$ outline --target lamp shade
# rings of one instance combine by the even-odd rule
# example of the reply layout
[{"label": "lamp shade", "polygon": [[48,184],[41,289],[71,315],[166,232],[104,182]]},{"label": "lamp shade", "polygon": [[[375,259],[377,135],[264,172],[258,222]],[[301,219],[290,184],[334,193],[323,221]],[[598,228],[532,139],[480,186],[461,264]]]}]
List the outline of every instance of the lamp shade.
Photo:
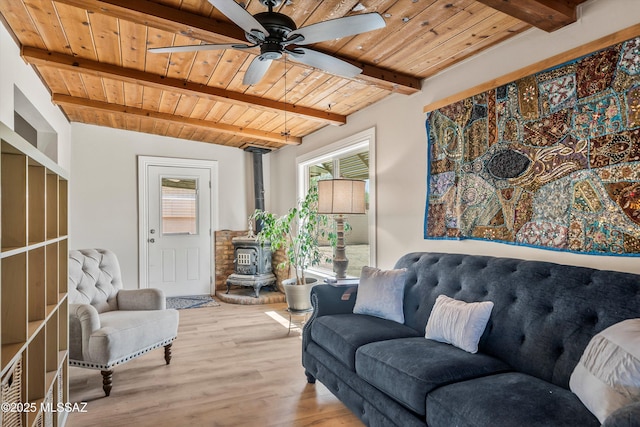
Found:
[{"label": "lamp shade", "polygon": [[365,181],[349,179],[334,179],[332,180],[324,180],[318,181],[318,212],[324,214],[365,214]]}]

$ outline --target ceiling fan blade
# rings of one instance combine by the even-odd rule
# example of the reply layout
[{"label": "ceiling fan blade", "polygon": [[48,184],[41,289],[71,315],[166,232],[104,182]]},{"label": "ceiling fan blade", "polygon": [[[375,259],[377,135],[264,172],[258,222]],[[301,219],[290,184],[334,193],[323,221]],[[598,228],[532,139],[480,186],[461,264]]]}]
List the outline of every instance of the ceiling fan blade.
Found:
[{"label": "ceiling fan blade", "polygon": [[256,47],[252,45],[238,44],[202,44],[198,45],[193,45],[173,46],[153,48],[149,48],[148,51],[152,53],[169,53],[186,52],[201,51],[214,50],[237,49],[246,49]]},{"label": "ceiling fan blade", "polygon": [[248,12],[241,6],[233,0],[208,0],[213,6],[247,33],[253,34],[257,31],[263,33],[266,37],[270,33]]},{"label": "ceiling fan blade", "polygon": [[[374,30],[385,27],[386,24],[382,16],[377,13],[368,13],[366,14],[354,15],[321,22],[297,29],[292,32],[287,38],[297,45],[306,45],[358,34]],[[299,36],[303,36],[304,40],[298,40]]]},{"label": "ceiling fan blade", "polygon": [[345,61],[320,52],[304,48],[297,47],[294,49],[287,49],[286,52],[290,54],[295,61],[320,69],[339,76],[350,78],[354,77],[361,73],[363,70]]},{"label": "ceiling fan blade", "polygon": [[261,54],[253,60],[245,73],[243,80],[243,85],[254,85],[258,83],[262,78],[268,69],[272,62],[272,59],[265,59]]}]

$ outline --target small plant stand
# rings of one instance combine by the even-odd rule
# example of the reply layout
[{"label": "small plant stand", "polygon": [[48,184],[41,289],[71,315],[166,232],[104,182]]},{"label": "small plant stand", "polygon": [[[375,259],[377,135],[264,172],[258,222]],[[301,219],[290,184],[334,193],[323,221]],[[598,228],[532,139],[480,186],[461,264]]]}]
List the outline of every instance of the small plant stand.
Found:
[{"label": "small plant stand", "polygon": [[293,321],[292,317],[295,316],[302,316],[303,318],[302,322],[301,323],[301,327],[305,324],[308,318],[308,315],[313,312],[313,308],[311,308],[303,310],[296,310],[288,308],[287,307],[287,311],[289,314],[289,327],[288,334],[289,336],[292,329]]}]

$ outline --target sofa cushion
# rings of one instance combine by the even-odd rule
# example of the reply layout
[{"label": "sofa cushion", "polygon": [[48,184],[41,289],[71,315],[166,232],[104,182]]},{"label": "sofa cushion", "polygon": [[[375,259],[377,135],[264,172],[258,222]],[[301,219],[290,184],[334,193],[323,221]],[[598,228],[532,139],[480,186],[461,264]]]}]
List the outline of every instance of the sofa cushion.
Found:
[{"label": "sofa cushion", "polygon": [[640,402],[636,402],[628,405],[615,411],[610,415],[608,417],[603,424],[602,427],[640,427]]},{"label": "sofa cushion", "polygon": [[356,372],[363,379],[389,395],[407,408],[421,415],[425,415],[425,400],[428,393],[437,387],[459,381],[510,370],[510,366],[495,358],[482,354],[472,354],[447,344],[421,338],[404,338],[370,343],[359,348],[356,353]]},{"label": "sofa cushion", "polygon": [[426,326],[425,338],[451,344],[470,353],[476,353],[478,349],[478,343],[484,331],[493,307],[493,303],[488,301],[469,303],[451,298],[441,294],[436,300]]},{"label": "sofa cushion", "polygon": [[448,385],[435,390],[428,395],[426,402],[426,420],[429,427],[472,426],[491,426],[500,427],[521,426],[588,427],[601,425],[598,421],[582,404],[577,397],[570,391],[526,374],[513,372],[494,375]]},{"label": "sofa cushion", "polygon": [[372,267],[365,266],[362,269],[356,300],[353,312],[357,314],[366,314],[394,321],[400,323],[404,323],[403,303],[406,269],[386,270],[382,270]]},{"label": "sofa cushion", "polygon": [[486,330],[479,343],[479,351],[501,359],[518,371],[532,375],[568,389],[570,376],[590,339],[601,330],[624,319],[640,317],[640,282],[637,274],[603,271],[544,262],[459,254],[412,253],[406,255],[397,262],[395,268],[408,268],[404,302],[405,324],[417,330],[424,328],[436,298],[442,294],[464,301],[491,301],[495,304]]},{"label": "sofa cushion", "polygon": [[397,338],[421,336],[418,331],[396,322],[372,316],[348,313],[344,314],[321,316],[313,321],[311,332],[312,340],[318,344],[352,370],[355,370],[355,352],[361,346],[372,342]]},{"label": "sofa cushion", "polygon": [[640,319],[629,319],[609,327],[592,338],[570,378],[570,388],[593,414],[603,423],[610,414],[628,404],[640,401]]},{"label": "sofa cushion", "polygon": [[144,349],[158,344],[166,340],[177,336],[178,320],[178,310],[168,309],[167,310],[117,311],[105,312],[100,315],[101,328],[92,333],[89,342],[88,354],[84,358],[98,364],[109,365],[121,359],[136,355]]}]

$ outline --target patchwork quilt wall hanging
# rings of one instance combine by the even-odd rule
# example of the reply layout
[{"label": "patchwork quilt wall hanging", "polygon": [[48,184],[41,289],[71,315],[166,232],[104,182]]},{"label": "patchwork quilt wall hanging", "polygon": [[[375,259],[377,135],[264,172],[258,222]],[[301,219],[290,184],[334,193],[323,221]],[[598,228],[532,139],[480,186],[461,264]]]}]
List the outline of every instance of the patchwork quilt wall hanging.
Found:
[{"label": "patchwork quilt wall hanging", "polygon": [[427,113],[426,123],[428,139],[428,176],[424,234],[427,239],[481,239],[504,243],[591,254],[640,255],[640,37],[638,37]]}]

